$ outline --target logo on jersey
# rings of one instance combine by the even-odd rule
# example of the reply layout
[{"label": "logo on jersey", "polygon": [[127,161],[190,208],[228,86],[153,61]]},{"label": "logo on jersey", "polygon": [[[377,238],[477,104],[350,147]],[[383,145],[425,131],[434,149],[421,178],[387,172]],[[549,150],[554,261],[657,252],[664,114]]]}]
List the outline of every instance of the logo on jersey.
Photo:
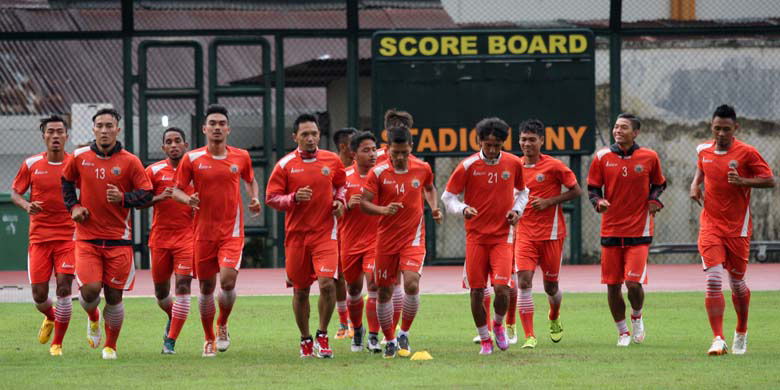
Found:
[{"label": "logo on jersey", "polygon": [[323,167],[321,171],[321,172],[324,176],[328,176],[330,173],[331,172],[329,168],[327,167]]},{"label": "logo on jersey", "polygon": [[349,188],[355,188],[360,187],[360,184],[358,183],[354,183],[354,184],[348,181],[346,183],[346,187]]},{"label": "logo on jersey", "polygon": [[641,174],[643,171],[643,166],[641,164],[637,164],[634,168],[635,172],[639,174]]},{"label": "logo on jersey", "polygon": [[501,177],[502,179],[507,180],[509,179],[511,175],[509,171],[506,170],[502,172]]},{"label": "logo on jersey", "polygon": [[619,165],[616,163],[610,163],[608,160],[606,163],[607,168],[608,167],[616,167]]},{"label": "logo on jersey", "polygon": [[88,162],[90,161],[82,160],[82,164],[80,165],[85,166],[94,166],[94,163]]},{"label": "logo on jersey", "polygon": [[173,176],[166,176],[164,174],[160,180],[163,181],[169,181],[173,180]]},{"label": "logo on jersey", "polygon": [[212,167],[209,165],[205,165],[201,163],[199,163],[198,168],[198,169],[202,170],[205,169],[209,169]]},{"label": "logo on jersey", "polygon": [[121,174],[121,170],[120,167],[116,166],[115,166],[111,168],[111,173],[116,176],[119,176]]},{"label": "logo on jersey", "polygon": [[707,159],[705,156],[703,159],[702,157],[702,162],[705,163],[710,163],[714,161],[710,159]]},{"label": "logo on jersey", "polygon": [[238,166],[234,164],[233,163],[230,167],[230,172],[233,173],[237,173],[238,171]]},{"label": "logo on jersey", "polygon": [[473,176],[480,176],[485,175],[488,173],[486,172],[473,171]]},{"label": "logo on jersey", "polygon": [[416,178],[412,180],[412,184],[411,182],[413,188],[419,188],[420,186],[420,181]]},{"label": "logo on jersey", "polygon": [[385,178],[383,182],[383,184],[395,184],[395,181],[393,180],[389,180]]},{"label": "logo on jersey", "polygon": [[738,167],[738,162],[735,160],[731,160],[730,162],[729,160],[728,167],[731,169],[737,169]]},{"label": "logo on jersey", "polygon": [[299,173],[304,171],[304,169],[302,168],[291,168],[291,174]]},{"label": "logo on jersey", "polygon": [[537,174],[535,178],[537,182],[544,182],[545,178],[543,174],[539,173],[540,174]]},{"label": "logo on jersey", "polygon": [[36,175],[42,174],[46,174],[49,172],[44,170],[34,169],[36,170],[32,173]]}]

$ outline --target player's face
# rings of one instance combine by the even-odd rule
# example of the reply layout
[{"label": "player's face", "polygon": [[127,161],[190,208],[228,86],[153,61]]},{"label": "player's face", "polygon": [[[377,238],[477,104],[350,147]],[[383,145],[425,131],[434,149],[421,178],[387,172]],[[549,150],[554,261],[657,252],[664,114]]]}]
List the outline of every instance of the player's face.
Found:
[{"label": "player's face", "polygon": [[224,114],[214,113],[206,116],[206,122],[203,127],[203,132],[206,136],[208,141],[213,142],[224,142],[230,133],[230,129],[227,118]]},{"label": "player's face", "polygon": [[63,150],[68,138],[67,130],[63,122],[48,122],[46,125],[42,136],[48,151],[51,152],[59,152]]},{"label": "player's face", "polygon": [[377,150],[376,143],[370,139],[366,139],[361,142],[356,152],[354,152],[354,158],[356,161],[357,165],[365,167],[372,167],[376,164],[377,154]]},{"label": "player's face", "polygon": [[412,150],[412,143],[391,143],[388,149],[389,157],[393,165],[396,169],[403,170],[407,169],[409,156]]},{"label": "player's face", "polygon": [[309,152],[314,152],[317,148],[320,138],[320,132],[315,122],[303,122],[299,124],[297,132],[294,134],[294,138],[301,150]]},{"label": "player's face", "polygon": [[723,148],[728,148],[732,143],[734,138],[734,134],[738,128],[738,124],[730,118],[722,118],[715,116],[711,122],[711,131],[718,147]]},{"label": "player's face", "polygon": [[639,131],[633,129],[631,122],[627,119],[623,118],[619,118],[616,122],[613,128],[613,136],[616,142],[617,143],[623,145],[632,145]]},{"label": "player's face", "polygon": [[106,149],[113,146],[121,129],[118,126],[118,121],[110,114],[104,114],[95,118],[93,126],[93,130],[97,144],[102,148]]},{"label": "player's face", "polygon": [[188,148],[188,143],[186,143],[178,132],[174,131],[168,131],[164,136],[162,148],[168,158],[175,161],[180,159],[187,150]]},{"label": "player's face", "polygon": [[544,137],[540,137],[539,135],[534,132],[521,132],[520,137],[520,143],[521,149],[523,153],[526,157],[534,157],[540,154],[541,147],[544,141]]},{"label": "player's face", "polygon": [[350,145],[352,137],[353,136],[349,135],[342,139],[342,141],[339,145],[339,152],[342,153],[348,153],[349,156],[351,151],[350,149]]},{"label": "player's face", "polygon": [[502,148],[503,142],[498,139],[492,134],[485,139],[480,141],[480,146],[486,158],[491,160],[496,159],[499,155]]}]

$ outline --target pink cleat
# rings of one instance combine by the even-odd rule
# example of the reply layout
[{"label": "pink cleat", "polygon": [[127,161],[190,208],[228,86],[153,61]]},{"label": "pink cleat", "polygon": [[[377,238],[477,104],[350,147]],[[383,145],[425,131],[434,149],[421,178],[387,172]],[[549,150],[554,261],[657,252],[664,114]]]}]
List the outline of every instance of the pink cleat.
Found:
[{"label": "pink cleat", "polygon": [[492,354],[493,350],[493,343],[491,339],[487,339],[485,340],[481,340],[481,349],[479,353],[481,355],[488,355]]},{"label": "pink cleat", "polygon": [[509,344],[505,329],[503,325],[494,322],[494,326],[493,326],[496,345],[503,351],[507,350],[509,348]]}]

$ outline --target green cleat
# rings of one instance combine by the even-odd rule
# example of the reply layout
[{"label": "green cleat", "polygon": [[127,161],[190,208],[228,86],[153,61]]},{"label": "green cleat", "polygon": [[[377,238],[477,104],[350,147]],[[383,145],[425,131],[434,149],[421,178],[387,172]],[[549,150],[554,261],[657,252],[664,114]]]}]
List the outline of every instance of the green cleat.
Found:
[{"label": "green cleat", "polygon": [[524,349],[534,349],[537,345],[537,339],[533,336],[529,336],[524,343],[521,348]]},{"label": "green cleat", "polygon": [[550,337],[553,342],[557,343],[561,341],[563,335],[563,331],[560,319],[550,320]]}]

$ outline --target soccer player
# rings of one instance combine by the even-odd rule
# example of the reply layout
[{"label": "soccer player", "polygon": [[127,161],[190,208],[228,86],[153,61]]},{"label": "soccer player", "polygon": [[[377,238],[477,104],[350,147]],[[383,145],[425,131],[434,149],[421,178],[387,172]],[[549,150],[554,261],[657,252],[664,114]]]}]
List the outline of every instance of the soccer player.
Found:
[{"label": "soccer player", "polygon": [[[559,313],[562,297],[558,284],[562,258],[563,241],[566,235],[566,229],[562,206],[563,202],[576,199],[583,193],[574,174],[563,162],[541,152],[541,148],[544,143],[544,124],[538,120],[529,120],[520,125],[520,145],[523,152],[522,162],[525,182],[530,191],[530,202],[518,224],[514,256],[517,263],[518,277],[520,288],[520,318],[525,334],[526,340],[522,348],[535,348],[537,343],[533,327],[534,305],[532,295],[532,281],[535,270],[538,265],[543,273],[543,283],[550,307],[548,317],[550,321],[550,336],[553,342],[560,342],[563,333]],[[566,192],[561,192],[561,186],[568,188]]]},{"label": "soccer player", "polygon": [[[339,319],[339,329],[336,334],[335,339],[353,338],[354,334],[353,323],[348,315],[347,292],[341,260],[340,259],[338,264],[339,270],[339,275],[336,281],[336,306]],[[337,147],[337,153],[342,163],[345,167],[352,166],[354,159],[350,144],[351,139],[357,132],[356,128],[340,128],[334,133],[333,138],[334,143]],[[343,240],[339,236],[339,249],[343,244]],[[339,229],[339,235],[341,235],[342,225]],[[341,251],[339,251],[339,256],[341,255]]]},{"label": "soccer player", "polygon": [[601,267],[602,271],[601,282],[607,285],[609,307],[619,333],[617,346],[628,347],[632,339],[625,320],[625,304],[621,290],[624,282],[628,291],[628,297],[632,307],[631,320],[634,344],[643,342],[645,334],[642,312],[644,293],[642,285],[647,283],[647,257],[654,230],[654,216],[663,206],[658,198],[667,186],[657,153],[650,149],[641,147],[634,141],[640,131],[641,121],[633,115],[624,113],[618,116],[612,131],[615,141],[613,145],[599,150],[594,157],[587,180],[590,201],[597,212],[602,214],[601,229]]},{"label": "soccer player", "polygon": [[[61,356],[63,338],[68,327],[72,311],[71,291],[75,268],[74,245],[73,236],[75,227],[61,197],[61,175],[63,166],[71,159],[71,155],[65,152],[65,147],[68,137],[68,128],[64,119],[56,115],[52,115],[40,121],[40,128],[46,151],[27,158],[22,164],[12,184],[11,198],[13,203],[27,212],[30,216],[28,259],[28,275],[36,308],[45,316],[38,334],[38,341],[42,344],[48,343],[53,329],[55,334],[50,349],[51,356]],[[49,296],[49,282],[53,269],[55,274],[57,303],[55,309]],[[30,189],[30,202],[22,196]]]},{"label": "soccer player", "polygon": [[[95,140],[88,146],[76,149],[71,160],[65,165],[62,175],[62,191],[65,205],[76,223],[76,279],[80,286],[80,301],[89,318],[88,325],[88,342],[92,348],[97,348],[101,339],[99,324],[100,314],[98,309],[101,288],[106,300],[102,315],[104,319],[106,338],[102,354],[103,359],[117,359],[116,345],[124,318],[123,290],[132,290],[135,278],[130,217],[130,209],[145,205],[153,198],[152,187],[138,158],[123,148],[117,137],[121,130],[118,124],[120,116],[116,110],[106,108],[100,110],[92,117]],[[76,192],[77,183],[80,190],[80,197]]]},{"label": "soccer player", "polygon": [[[193,233],[192,229],[193,211],[190,206],[176,202],[173,198],[177,169],[181,160],[189,148],[184,131],[176,127],[170,127],[164,131],[162,149],[168,158],[148,166],[146,172],[153,187],[154,197],[145,207],[154,206],[153,221],[148,243],[150,252],[152,275],[158,304],[168,317],[162,350],[162,354],[174,354],[175,342],[188,315],[190,307],[190,291],[193,274]],[[175,301],[170,295],[170,277],[175,273]],[[184,192],[190,196],[195,190],[189,185]]]},{"label": "soccer player", "polygon": [[[334,355],[329,345],[327,330],[335,305],[335,280],[338,275],[338,228],[337,219],[343,215],[346,203],[344,199],[345,170],[337,154],[318,148],[320,133],[316,116],[302,113],[293,124],[293,136],[299,147],[278,161],[270,177],[266,191],[266,204],[285,213],[285,247],[287,286],[293,288],[293,308],[295,319],[301,335],[300,352],[302,358],[313,357],[330,358]],[[310,286],[316,279],[320,292],[318,307],[319,315],[319,326],[313,341],[309,328],[310,307],[309,302]]]},{"label": "soccer player", "polygon": [[[512,248],[515,233],[514,226],[521,216],[527,200],[527,191],[524,181],[522,163],[516,156],[500,151],[509,133],[509,126],[500,118],[484,118],[476,126],[481,151],[460,162],[451,175],[442,199],[449,213],[463,216],[466,220],[466,257],[464,267],[464,285],[470,289],[472,314],[481,340],[480,354],[492,354],[493,343],[490,337],[484,305],[484,292],[489,277],[495,291],[493,327],[496,344],[502,350],[507,350],[509,346],[503,323],[509,305],[510,287],[513,283],[512,274],[514,270]],[[457,199],[460,193],[464,194],[464,202]],[[520,196],[514,197],[515,190],[519,192]]]},{"label": "soccer player", "polygon": [[[436,194],[433,185],[433,174],[428,164],[418,159],[410,158],[413,143],[407,127],[395,127],[388,129],[389,161],[375,166],[368,175],[359,206],[365,214],[380,215],[377,233],[377,248],[374,275],[378,288],[377,313],[382,331],[387,341],[384,358],[393,358],[397,355],[410,356],[409,331],[419,307],[419,281],[425,256],[425,235],[423,197],[429,203],[435,222],[441,223],[442,214],[438,207]],[[393,319],[393,287],[402,273],[404,285],[403,315],[399,337],[396,341]]]},{"label": "soccer player", "polygon": [[[216,357],[216,351],[225,352],[231,345],[227,322],[236,298],[235,284],[241,264],[244,241],[244,219],[240,186],[240,180],[244,181],[250,200],[248,207],[252,215],[258,215],[262,209],[258,198],[259,188],[254,176],[249,154],[246,150],[226,145],[230,130],[227,108],[219,105],[210,105],[207,109],[202,130],[207,139],[207,146],[189,151],[180,163],[176,178],[176,188],[173,195],[175,200],[189,205],[196,210],[195,219],[193,262],[200,289],[199,308],[205,339],[202,357]],[[219,309],[216,337],[214,331],[215,306],[213,294],[216,287],[217,275],[219,275],[220,291],[218,295]],[[195,192],[190,195],[185,194],[191,185]]]},{"label": "soccer player", "polygon": [[[723,315],[725,303],[722,291],[722,275],[724,267],[728,272],[737,322],[732,347],[733,354],[745,354],[747,347],[747,326],[750,297],[750,291],[744,280],[749,258],[750,239],[752,234],[752,221],[750,213],[751,188],[774,188],[775,182],[772,171],[764,159],[754,147],[735,139],[735,133],[739,128],[734,107],[722,105],[716,108],[711,120],[711,130],[714,140],[697,146],[697,171],[690,188],[690,197],[702,206],[698,246],[702,259],[706,282],[705,305],[714,339],[708,351],[708,355],[721,355],[728,352],[723,333]],[[704,197],[700,188],[704,183]]]},{"label": "soccer player", "polygon": [[[394,108],[386,110],[384,117],[384,129],[389,129],[395,127],[406,127],[407,129],[411,129],[413,125],[413,116],[408,112],[398,110]],[[381,164],[389,160],[388,149],[388,145],[385,146],[377,150],[377,164]],[[414,156],[410,154],[411,158],[415,158]]]},{"label": "soccer player", "polygon": [[355,327],[351,348],[354,353],[362,350],[365,331],[362,320],[364,304],[362,292],[364,277],[366,282],[368,297],[366,304],[366,313],[368,321],[368,351],[377,353],[381,352],[378,336],[379,324],[376,311],[377,297],[377,288],[373,278],[376,248],[376,233],[378,217],[364,214],[359,207],[368,174],[375,165],[376,159],[376,139],[371,132],[361,132],[353,136],[350,144],[354,157],[354,164],[346,168],[346,190],[347,208],[340,226],[341,241],[340,246],[340,257],[349,295],[349,315]]}]

